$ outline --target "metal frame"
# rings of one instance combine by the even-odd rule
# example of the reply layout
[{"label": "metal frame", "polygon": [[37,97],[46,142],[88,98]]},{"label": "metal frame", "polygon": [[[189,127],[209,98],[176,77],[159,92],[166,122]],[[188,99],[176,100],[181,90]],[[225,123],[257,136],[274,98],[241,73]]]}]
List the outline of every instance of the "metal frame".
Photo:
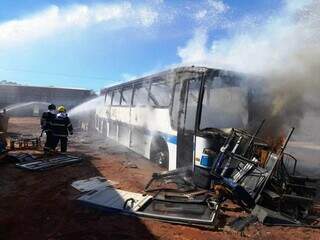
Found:
[{"label": "metal frame", "polygon": [[42,171],[50,169],[68,165],[82,161],[82,159],[78,157],[67,155],[63,155],[58,157],[43,159],[36,159],[39,161],[36,161],[28,163],[18,163],[17,162],[16,167],[32,171]]}]

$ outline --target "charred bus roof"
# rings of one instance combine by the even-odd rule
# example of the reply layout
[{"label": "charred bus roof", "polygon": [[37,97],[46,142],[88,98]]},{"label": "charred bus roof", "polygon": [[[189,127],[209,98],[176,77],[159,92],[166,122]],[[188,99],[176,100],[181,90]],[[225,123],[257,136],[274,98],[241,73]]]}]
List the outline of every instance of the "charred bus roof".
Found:
[{"label": "charred bus roof", "polygon": [[108,91],[132,85],[140,84],[145,81],[150,80],[154,80],[162,77],[167,75],[181,73],[194,73],[205,74],[209,72],[213,73],[222,72],[228,74],[237,75],[241,76],[243,74],[227,70],[210,68],[205,67],[193,66],[189,66],[187,67],[180,67],[164,71],[147,76],[143,77],[123,83],[119,84],[112,85],[112,86],[101,89],[100,94],[102,95],[106,93]]},{"label": "charred bus roof", "polygon": [[[103,94],[107,91],[110,90],[116,89],[120,87],[125,87],[123,86],[138,84],[142,82],[147,80],[159,78],[164,76],[170,74],[185,72],[191,72],[204,73],[208,71],[209,69],[209,68],[203,67],[197,67],[191,66],[193,67],[180,67],[172,69],[167,70],[157,73],[143,77],[133,80],[123,83],[114,85],[112,86],[103,88],[100,93]],[[214,70],[212,69],[210,69],[210,70]]]}]

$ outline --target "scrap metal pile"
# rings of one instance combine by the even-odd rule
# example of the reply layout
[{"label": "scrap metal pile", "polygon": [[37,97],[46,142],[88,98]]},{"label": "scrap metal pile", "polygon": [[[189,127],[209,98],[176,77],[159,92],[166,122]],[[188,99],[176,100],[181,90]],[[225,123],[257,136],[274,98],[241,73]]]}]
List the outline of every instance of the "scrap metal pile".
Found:
[{"label": "scrap metal pile", "polygon": [[200,159],[206,167],[201,169],[201,165],[153,174],[152,178],[145,188],[145,194],[138,194],[112,188],[97,189],[82,196],[78,199],[81,203],[111,211],[115,211],[140,217],[153,218],[169,222],[215,228],[219,221],[220,206],[229,199],[248,213],[251,220],[244,221],[249,223],[256,219],[265,224],[270,225],[300,226],[318,227],[319,216],[313,216],[314,202],[317,192],[316,186],[320,180],[301,176],[296,173],[297,159],[284,152],[295,128],[291,129],[287,136],[278,147],[272,146],[262,139],[257,137],[264,122],[263,121],[255,134],[251,135],[246,131],[238,129],[233,129],[228,133],[217,132],[224,141],[218,152],[211,149],[204,149],[206,158]]}]

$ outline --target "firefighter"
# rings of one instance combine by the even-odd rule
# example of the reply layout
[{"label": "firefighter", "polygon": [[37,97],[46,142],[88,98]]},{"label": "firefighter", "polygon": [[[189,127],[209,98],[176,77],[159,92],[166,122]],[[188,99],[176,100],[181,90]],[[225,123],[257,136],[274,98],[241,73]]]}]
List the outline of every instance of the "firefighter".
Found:
[{"label": "firefighter", "polygon": [[61,152],[66,152],[67,150],[68,134],[72,135],[73,133],[73,128],[70,120],[66,112],[66,110],[64,106],[60,106],[59,108],[58,106],[58,113],[56,117],[52,120],[52,125],[51,123],[52,129],[52,133],[54,140],[54,145],[53,143],[54,148],[56,148],[60,140],[60,144]]},{"label": "firefighter", "polygon": [[41,119],[41,123],[40,121],[42,132],[46,132],[46,140],[44,148],[44,152],[48,152],[51,150],[53,150],[53,139],[51,125],[52,120],[56,117],[56,107],[54,104],[50,104],[48,107],[48,111],[43,113]]}]

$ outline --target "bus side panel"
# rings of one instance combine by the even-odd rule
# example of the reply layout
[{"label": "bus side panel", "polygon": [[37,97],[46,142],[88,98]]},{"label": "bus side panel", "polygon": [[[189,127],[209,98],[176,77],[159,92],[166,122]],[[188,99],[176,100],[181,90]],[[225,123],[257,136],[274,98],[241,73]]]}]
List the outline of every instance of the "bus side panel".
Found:
[{"label": "bus side panel", "polygon": [[106,106],[101,106],[96,109],[95,120],[95,128],[98,132],[103,133],[105,133],[107,125],[106,111],[105,110]]},{"label": "bus side panel", "polygon": [[177,145],[173,143],[167,142],[168,146],[169,154],[169,170],[173,170],[176,169],[177,165],[176,167],[176,157],[177,149]]},{"label": "bus side panel", "polygon": [[114,140],[127,147],[148,159],[150,158],[151,143],[154,137],[162,137],[167,144],[169,152],[169,169],[171,170],[176,169],[176,152],[177,146],[176,140],[177,132],[172,129],[170,123],[169,109],[164,108],[162,109],[152,109],[148,107],[136,107],[131,109],[132,118],[130,122],[130,107],[122,107],[112,106],[110,110],[110,118],[102,111],[97,112],[95,118],[95,126],[98,132]]},{"label": "bus side panel", "polygon": [[143,128],[134,126],[132,128],[132,138],[130,148],[134,151],[140,154],[149,159],[149,150],[148,146],[150,146],[151,140],[152,139],[151,135],[149,135],[147,130]]},{"label": "bus side panel", "polygon": [[119,129],[118,136],[118,142],[123,145],[127,147],[130,147],[131,131],[130,125],[125,123],[118,122],[118,131]]},{"label": "bus side panel", "polygon": [[[176,139],[177,131],[173,131],[170,122],[170,117],[169,108],[162,108],[140,107],[132,108],[131,117],[132,115],[131,121],[132,125],[145,129],[144,134],[140,133],[138,138],[132,137],[132,143],[136,148],[138,144],[140,146],[137,148],[145,148],[144,150],[140,150],[139,152],[143,151],[146,158],[150,159],[151,143],[154,137],[162,137],[167,143],[168,148],[169,152],[169,166],[171,169],[175,169],[176,163],[176,141],[172,141],[172,139]],[[139,144],[135,142],[138,140]],[[143,138],[143,144],[141,142]]]},{"label": "bus side panel", "polygon": [[124,107],[116,106],[112,106],[111,109],[111,118],[112,120],[122,122],[128,124],[130,123],[130,107]]},{"label": "bus side panel", "polygon": [[131,134],[130,121],[130,107],[121,107],[113,106],[115,107],[111,107],[111,119],[114,123],[115,126],[112,127],[116,128],[116,131],[112,133],[114,134],[113,138],[121,144],[127,147],[131,146],[130,145]]},{"label": "bus side panel", "polygon": [[153,109],[149,107],[135,107],[133,108],[132,109],[132,113],[131,124],[137,126],[145,128],[151,131],[168,133],[168,134],[172,133],[172,127],[171,129],[170,119],[169,108],[155,108]]},{"label": "bus side panel", "polygon": [[117,140],[117,122],[110,119],[109,122],[109,133],[108,137],[114,140]]}]

